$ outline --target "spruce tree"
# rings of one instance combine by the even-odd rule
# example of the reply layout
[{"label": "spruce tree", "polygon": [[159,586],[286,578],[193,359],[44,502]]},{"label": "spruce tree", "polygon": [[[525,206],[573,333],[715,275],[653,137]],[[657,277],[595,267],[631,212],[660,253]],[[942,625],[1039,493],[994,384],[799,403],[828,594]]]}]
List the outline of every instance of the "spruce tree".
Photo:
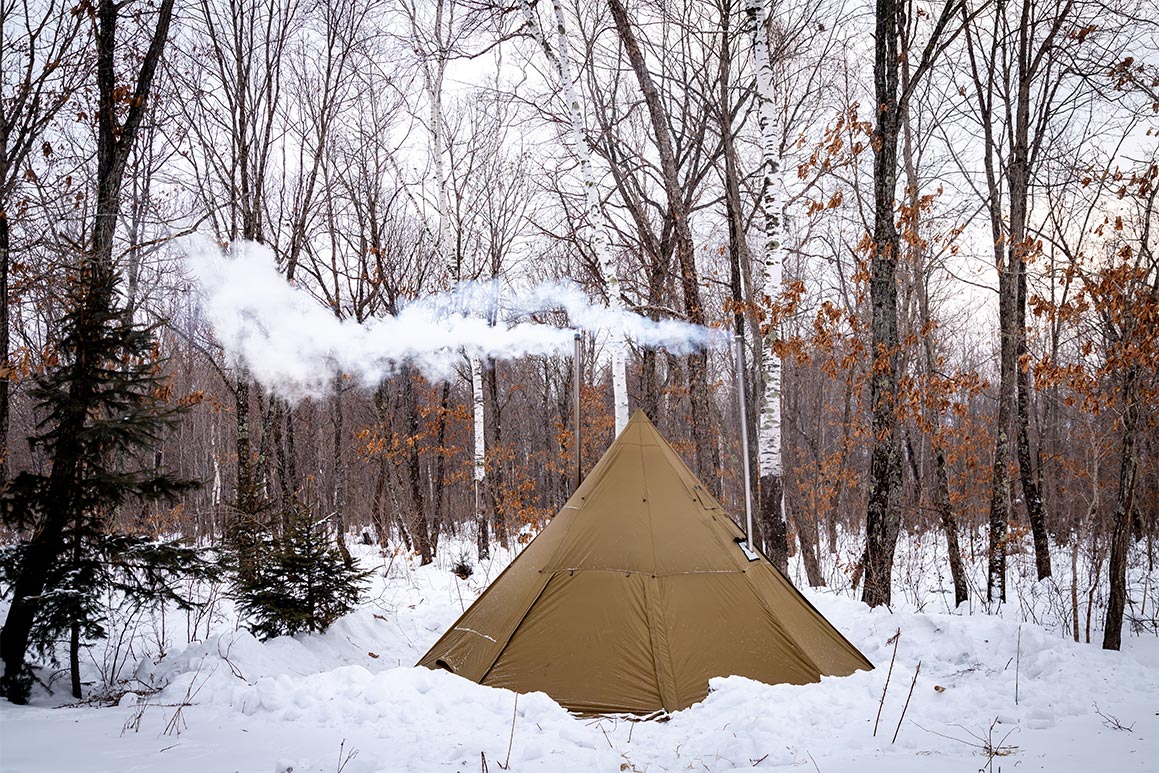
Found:
[{"label": "spruce tree", "polygon": [[328,519],[318,519],[305,504],[295,502],[286,514],[281,533],[267,537],[257,543],[245,543],[244,564],[239,560],[233,590],[240,612],[249,619],[252,632],[263,639],[303,632],[322,632],[339,617],[352,610],[358,604],[362,589],[370,573],[347,561],[335,544]]},{"label": "spruce tree", "polygon": [[112,522],[119,507],[129,500],[152,502],[173,500],[193,485],[139,461],[140,452],[156,445],[177,420],[183,408],[166,405],[156,350],[154,328],[135,323],[125,312],[118,288],[118,275],[106,264],[84,258],[68,292],[68,310],[56,348],[56,364],[38,377],[29,393],[42,417],[28,443],[49,462],[49,472],[21,472],[2,494],[4,522],[29,537],[8,553],[5,572],[14,599],[0,636],[0,657],[5,662],[0,687],[9,701],[26,702],[33,677],[25,658],[30,648],[50,656],[64,634],[68,633],[73,694],[80,698],[78,655],[81,644],[103,636],[104,609],[97,598],[110,588],[134,598],[180,598],[171,590],[172,576],[185,563],[195,572],[207,569],[194,550],[115,533]]}]

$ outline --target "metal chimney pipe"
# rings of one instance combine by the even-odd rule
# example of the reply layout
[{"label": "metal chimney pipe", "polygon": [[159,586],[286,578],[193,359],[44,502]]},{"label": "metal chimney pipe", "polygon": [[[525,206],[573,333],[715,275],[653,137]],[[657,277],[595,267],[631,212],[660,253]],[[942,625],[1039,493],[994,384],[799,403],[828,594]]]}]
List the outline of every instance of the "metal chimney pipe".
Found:
[{"label": "metal chimney pipe", "polygon": [[746,546],[749,554],[753,554],[753,511],[751,487],[751,482],[746,393],[746,371],[744,351],[744,343],[740,334],[734,334],[734,342],[735,362],[741,434],[746,522]]},{"label": "metal chimney pipe", "polygon": [[581,481],[581,453],[580,418],[581,373],[582,361],[581,353],[582,341],[581,334],[577,331],[574,335],[573,374],[573,427],[574,469],[573,473],[574,481],[573,491],[579,488]]}]

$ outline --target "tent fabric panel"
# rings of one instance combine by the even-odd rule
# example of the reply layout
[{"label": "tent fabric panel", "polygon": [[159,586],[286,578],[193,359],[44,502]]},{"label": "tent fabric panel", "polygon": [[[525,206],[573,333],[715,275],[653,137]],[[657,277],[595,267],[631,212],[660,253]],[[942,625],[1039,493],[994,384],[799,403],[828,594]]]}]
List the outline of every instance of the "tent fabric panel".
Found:
[{"label": "tent fabric panel", "polygon": [[615,453],[616,463],[606,467],[591,490],[582,496],[577,509],[571,513],[575,522],[561,548],[552,559],[547,569],[551,571],[578,570],[604,570],[652,572],[654,560],[650,534],[650,504],[640,482],[642,471],[638,448],[620,446]]},{"label": "tent fabric panel", "polygon": [[754,597],[744,572],[678,575],[656,578],[677,688],[678,703],[669,710],[683,709],[703,699],[707,694],[709,679],[720,676],[739,675],[771,684],[783,683],[804,684],[819,681],[820,673],[816,665],[792,640],[769,610]]},{"label": "tent fabric panel", "polygon": [[[689,485],[668,457],[668,449],[649,446],[642,448],[643,484],[650,513],[650,547],[653,552],[654,574],[660,575],[728,569],[738,566],[731,558],[722,552],[725,540],[711,513],[705,509],[696,491],[699,484]],[[640,482],[636,482],[636,488],[641,488]]]},{"label": "tent fabric panel", "polygon": [[844,675],[873,666],[764,558],[750,562],[735,542],[743,533],[640,411],[560,512],[426,654],[419,665],[445,668],[474,681],[524,692],[543,691],[569,709],[585,713],[647,713],[684,708],[706,696],[710,677],[737,674],[769,683],[817,682],[821,674]]},{"label": "tent fabric panel", "polygon": [[824,675],[847,676],[860,669],[873,670],[873,664],[837,630],[775,567],[765,561],[755,562],[747,575],[756,595],[774,611],[783,628],[801,650],[808,653]]},{"label": "tent fabric panel", "polygon": [[565,516],[561,516],[555,529],[545,529],[525,547],[521,554],[497,577],[431,648],[417,664],[430,668],[443,668],[474,681],[479,681],[490,667],[523,617],[543,590],[550,576],[539,569],[548,562],[567,532]]},{"label": "tent fabric panel", "polygon": [[583,571],[555,573],[488,673],[481,680],[483,684],[523,692],[544,691],[567,709],[584,713],[648,713],[663,707],[655,671],[651,635],[647,621],[644,575],[617,572]]}]

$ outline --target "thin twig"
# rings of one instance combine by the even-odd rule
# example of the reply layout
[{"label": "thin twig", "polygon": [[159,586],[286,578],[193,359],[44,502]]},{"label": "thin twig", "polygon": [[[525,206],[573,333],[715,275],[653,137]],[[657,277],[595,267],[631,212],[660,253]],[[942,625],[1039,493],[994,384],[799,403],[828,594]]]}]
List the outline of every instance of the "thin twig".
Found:
[{"label": "thin twig", "polygon": [[1103,713],[1095,702],[1093,705],[1095,713],[1102,719],[1104,725],[1109,728],[1126,732],[1133,732],[1134,723],[1128,726],[1121,723],[1119,719],[1112,715]]},{"label": "thin twig", "polygon": [[513,739],[517,713],[518,701],[518,693],[516,693],[515,698],[512,721],[510,731],[508,748],[505,761],[502,763],[497,763],[500,768],[504,770],[508,770],[510,763],[510,757],[513,745]]},{"label": "thin twig", "polygon": [[1018,628],[1016,655],[1016,670],[1015,697],[1014,695],[1016,706],[1019,702],[1019,684],[1020,662],[1021,623]]},{"label": "thin twig", "polygon": [[915,672],[907,698],[900,716],[899,721],[892,740],[891,739],[891,744],[895,743],[901,726],[916,684],[916,680],[920,672],[921,662],[919,661],[915,670]]},{"label": "thin twig", "polygon": [[887,692],[893,668],[901,632],[899,627],[894,636],[885,643],[893,642],[894,646],[882,696],[880,701],[873,732],[874,738],[877,731],[884,702]]},{"label": "thin twig", "polygon": [[337,773],[343,773],[349,763],[358,756],[358,749],[352,748],[349,752],[345,752],[345,739],[341,740],[339,752],[339,763],[337,769]]}]

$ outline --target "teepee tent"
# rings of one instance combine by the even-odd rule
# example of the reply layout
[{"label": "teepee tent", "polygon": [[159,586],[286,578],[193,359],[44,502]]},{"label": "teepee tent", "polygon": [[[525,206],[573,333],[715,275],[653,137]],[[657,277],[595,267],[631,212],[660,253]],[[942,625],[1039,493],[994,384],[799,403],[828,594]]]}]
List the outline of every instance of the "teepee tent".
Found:
[{"label": "teepee tent", "polygon": [[873,666],[763,557],[748,557],[739,542],[744,535],[639,410],[561,511],[425,655],[418,665],[444,669],[482,684],[523,692],[542,691],[570,710],[588,713],[679,711],[704,698],[712,676],[739,675],[772,684],[817,682],[822,675],[844,675]]}]

